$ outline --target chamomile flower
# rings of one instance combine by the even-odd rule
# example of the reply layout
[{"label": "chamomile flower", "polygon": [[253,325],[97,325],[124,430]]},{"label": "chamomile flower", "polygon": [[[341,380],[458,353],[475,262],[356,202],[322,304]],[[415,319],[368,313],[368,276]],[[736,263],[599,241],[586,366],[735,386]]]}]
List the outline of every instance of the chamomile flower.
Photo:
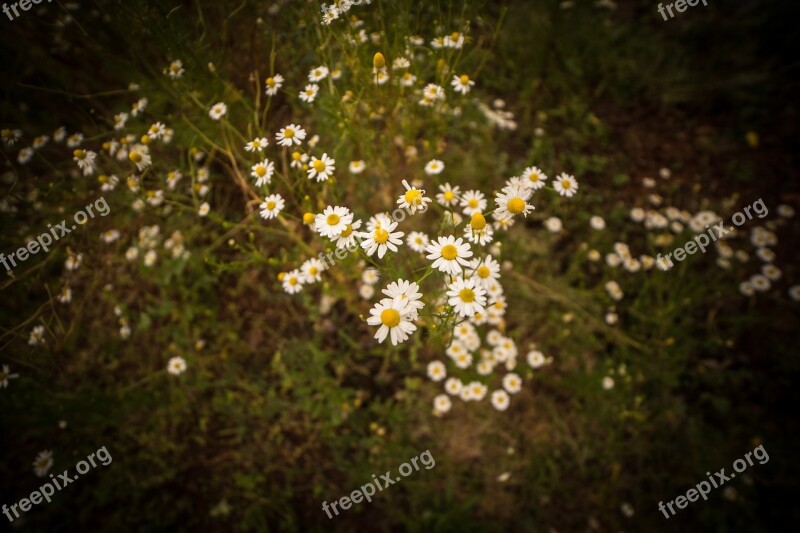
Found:
[{"label": "chamomile flower", "polygon": [[528,187],[532,190],[538,190],[544,187],[547,179],[548,179],[545,173],[535,166],[525,168],[520,178],[520,182]]},{"label": "chamomile flower", "polygon": [[481,212],[475,212],[472,215],[469,223],[465,226],[464,233],[465,236],[470,242],[482,245],[482,246],[491,243],[493,239],[493,231],[492,226],[487,225],[485,218]]},{"label": "chamomile flower", "polygon": [[367,284],[372,285],[376,284],[380,279],[380,274],[378,270],[372,267],[368,267],[363,270],[361,278],[363,282]]},{"label": "chamomile flower", "polygon": [[394,230],[398,224],[397,222],[386,221],[378,225],[370,232],[360,234],[365,238],[361,243],[367,255],[372,256],[377,250],[379,259],[383,257],[386,253],[387,249],[396,252],[398,246],[403,244],[401,238],[405,232],[395,232]]},{"label": "chamomile flower", "polygon": [[440,86],[435,84],[428,84],[423,90],[423,99],[428,101],[432,103],[438,100],[445,100],[445,93],[444,89]]},{"label": "chamomile flower", "polygon": [[463,208],[463,213],[468,216],[470,216],[476,212],[484,212],[487,205],[487,201],[484,194],[482,192],[475,190],[466,191],[461,197],[459,205]]},{"label": "chamomile flower", "polygon": [[521,389],[522,381],[518,374],[512,373],[507,373],[503,378],[503,388],[509,393],[513,394],[519,392]]},{"label": "chamomile flower", "polygon": [[335,244],[338,249],[343,249],[350,250],[352,247],[354,250],[357,245],[359,233],[357,230],[361,227],[362,223],[360,220],[356,220],[349,224],[348,224],[342,232],[336,238]]},{"label": "chamomile flower", "polygon": [[97,156],[96,152],[89,150],[77,149],[73,152],[74,160],[83,172],[84,176],[92,175],[95,171],[95,161]]},{"label": "chamomile flower", "polygon": [[259,151],[260,152],[269,146],[269,142],[267,138],[264,137],[260,138],[256,138],[245,145],[244,149],[249,152]]},{"label": "chamomile flower", "polygon": [[321,273],[325,270],[325,266],[318,258],[310,258],[301,265],[300,270],[304,278],[304,283],[309,284],[321,281]]},{"label": "chamomile flower", "polygon": [[4,364],[0,370],[0,388],[7,388],[10,379],[15,379],[19,377],[18,374],[11,374],[9,366]]},{"label": "chamomile flower", "polygon": [[319,91],[319,85],[311,83],[305,86],[304,90],[299,93],[299,98],[303,101],[309,103],[313,103]]},{"label": "chamomile flower", "polygon": [[224,102],[220,102],[215,104],[210,108],[209,115],[210,118],[217,121],[224,117],[227,113],[227,106]]},{"label": "chamomile flower", "polygon": [[312,179],[316,178],[317,182],[327,181],[333,174],[335,170],[335,160],[327,156],[325,152],[320,159],[312,157],[308,170],[308,178]]},{"label": "chamomile flower", "polygon": [[21,138],[23,134],[22,130],[17,129],[13,130],[9,129],[4,129],[0,131],[0,137],[3,141],[6,147],[10,148]]},{"label": "chamomile flower", "polygon": [[146,145],[133,145],[128,154],[129,160],[134,163],[140,172],[144,170],[152,164],[152,160]]},{"label": "chamomile flower", "polygon": [[308,79],[313,83],[319,82],[320,81],[327,77],[329,73],[329,69],[325,66],[320,66],[311,70],[308,75]]},{"label": "chamomile flower", "polygon": [[434,406],[434,413],[439,416],[447,413],[452,408],[452,402],[448,395],[440,394],[435,397],[433,402]]},{"label": "chamomile flower", "polygon": [[274,163],[269,161],[268,159],[264,159],[264,160],[256,164],[251,167],[251,176],[256,179],[256,186],[260,187],[271,183],[272,177],[274,173]]},{"label": "chamomile flower", "polygon": [[382,290],[383,294],[392,299],[398,299],[403,302],[409,309],[409,313],[412,319],[416,318],[417,312],[425,306],[424,302],[422,302],[422,295],[419,291],[419,287],[417,283],[401,279],[397,279],[399,280],[389,283],[386,288]]},{"label": "chamomile flower", "polygon": [[605,229],[605,222],[603,218],[599,216],[592,216],[590,219],[590,226],[595,230],[599,231]]},{"label": "chamomile flower", "polygon": [[462,273],[462,265],[469,265],[468,259],[473,255],[468,244],[463,242],[462,238],[457,239],[451,235],[444,237],[440,237],[426,247],[426,251],[429,253],[426,258],[434,261],[432,268],[437,269],[447,274],[456,275]]},{"label": "chamomile flower", "polygon": [[296,269],[283,274],[282,283],[284,291],[290,294],[295,294],[300,292],[303,287],[304,279],[299,270]]},{"label": "chamomile flower", "polygon": [[557,217],[550,217],[544,221],[545,227],[552,233],[559,233],[563,229],[563,225],[561,220]]},{"label": "chamomile flower", "polygon": [[760,274],[756,274],[751,277],[749,281],[752,286],[756,291],[763,292],[767,291],[771,286],[770,280],[764,275]]},{"label": "chamomile flower", "polygon": [[208,202],[204,202],[199,206],[198,213],[199,217],[204,217],[208,215],[210,211],[210,206]]},{"label": "chamomile flower", "polygon": [[266,220],[276,218],[285,206],[285,202],[280,194],[273,194],[266,197],[260,205],[260,216]]},{"label": "chamomile flower", "polygon": [[534,206],[530,205],[527,201],[530,195],[530,190],[520,186],[507,186],[500,192],[495,195],[495,202],[497,206],[495,212],[499,219],[509,218],[521,214],[526,217],[529,212],[535,209]]},{"label": "chamomile flower", "polygon": [[272,76],[265,79],[265,94],[268,96],[275,96],[283,84],[284,79],[282,75],[276,74]]},{"label": "chamomile flower", "polygon": [[39,453],[33,462],[34,472],[38,477],[44,477],[54,464],[53,455],[52,451],[47,450]]},{"label": "chamomile flower", "polygon": [[71,288],[66,284],[62,289],[58,296],[59,303],[66,304],[70,303],[72,299],[72,292]]},{"label": "chamomile flower", "polygon": [[403,73],[403,74],[399,79],[399,84],[404,87],[411,87],[417,82],[417,77],[408,71]]},{"label": "chamomile flower", "polygon": [[183,67],[183,62],[179,59],[175,59],[177,60],[172,61],[168,68],[164,70],[166,70],[170,78],[174,79],[178,79],[182,77],[185,71]]},{"label": "chamomile flower", "polygon": [[439,186],[440,193],[437,192],[436,199],[439,204],[445,207],[451,207],[457,204],[460,199],[460,187],[456,186],[452,186],[448,183]]},{"label": "chamomile flower", "polygon": [[315,229],[321,236],[333,239],[341,235],[353,221],[353,215],[348,208],[339,206],[329,206],[321,213],[316,215],[315,220]]},{"label": "chamomile flower", "polygon": [[445,166],[443,162],[437,159],[433,159],[426,164],[424,169],[426,174],[431,175],[438,175],[444,170]]},{"label": "chamomile flower", "polygon": [[788,291],[788,293],[790,297],[793,301],[800,301],[800,285],[793,285]]},{"label": "chamomile flower", "polygon": [[488,390],[486,386],[479,382],[473,381],[468,384],[465,389],[469,391],[468,398],[473,401],[481,401],[486,395]]},{"label": "chamomile flower", "polygon": [[562,196],[571,197],[575,194],[578,189],[578,182],[574,177],[565,173],[562,173],[554,179],[553,185],[555,190]]},{"label": "chamomile flower", "polygon": [[129,117],[128,113],[122,112],[113,116],[114,123],[114,130],[120,130],[125,128],[127,121]]},{"label": "chamomile flower", "polygon": [[497,390],[492,393],[491,397],[491,401],[492,405],[496,410],[500,411],[504,411],[508,408],[510,401],[509,396],[507,392],[503,390]]},{"label": "chamomile flower", "polygon": [[186,360],[179,356],[176,356],[171,358],[168,362],[167,369],[168,373],[176,376],[181,374],[187,369],[187,365]]},{"label": "chamomile flower", "polygon": [[427,374],[430,379],[435,382],[438,382],[446,378],[447,374],[446,368],[444,364],[440,361],[433,361],[428,364],[427,369]]},{"label": "chamomile flower", "polygon": [[537,369],[541,367],[546,363],[546,359],[542,352],[538,350],[533,350],[527,353],[527,362],[533,369]]},{"label": "chamomile flower", "polygon": [[294,124],[290,124],[276,133],[277,145],[289,147],[293,145],[300,145],[306,136],[306,131],[301,127]]},{"label": "chamomile flower", "polygon": [[416,213],[416,211],[425,212],[427,209],[428,205],[432,200],[425,196],[425,191],[409,185],[406,179],[401,182],[407,191],[396,200],[400,208],[407,209],[412,214]]},{"label": "chamomile flower", "polygon": [[45,344],[46,340],[44,336],[44,326],[40,325],[36,325],[32,330],[29,337],[28,344],[32,346],[43,344]]},{"label": "chamomile flower", "polygon": [[410,334],[417,329],[410,319],[409,314],[410,310],[404,302],[398,298],[392,299],[386,298],[376,303],[370,311],[370,316],[367,320],[368,324],[374,326],[380,326],[374,337],[378,342],[382,343],[389,336],[393,345],[396,345],[405,341],[409,338]]},{"label": "chamomile flower", "polygon": [[406,244],[414,251],[418,253],[424,253],[430,241],[428,236],[421,232],[414,231],[409,233],[406,239]]},{"label": "chamomile flower", "polygon": [[454,75],[451,81],[451,85],[455,91],[465,95],[468,93],[475,84],[475,82],[469,78],[469,76],[465,74],[460,76]]},{"label": "chamomile flower", "polygon": [[350,173],[355,174],[360,174],[365,170],[366,166],[364,160],[356,160],[349,163],[348,169]]},{"label": "chamomile flower", "polygon": [[379,85],[383,85],[389,81],[390,77],[388,73],[384,68],[376,72],[373,80],[375,84]]},{"label": "chamomile flower", "polygon": [[492,281],[500,278],[500,264],[492,258],[492,255],[489,255],[484,258],[476,258],[471,261],[467,270],[467,275],[476,279],[479,285],[484,288],[487,288]]},{"label": "chamomile flower", "polygon": [[463,279],[459,278],[449,285],[447,293],[449,305],[453,306],[457,314],[464,317],[472,317],[476,312],[485,313],[486,293],[484,288],[477,284],[475,278]]}]

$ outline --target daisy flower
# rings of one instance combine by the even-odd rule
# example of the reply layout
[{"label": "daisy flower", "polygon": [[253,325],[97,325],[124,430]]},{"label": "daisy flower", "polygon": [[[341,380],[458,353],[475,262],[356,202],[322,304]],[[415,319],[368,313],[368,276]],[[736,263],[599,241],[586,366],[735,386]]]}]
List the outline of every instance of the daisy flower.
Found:
[{"label": "daisy flower", "polygon": [[559,233],[563,229],[563,225],[561,220],[557,217],[550,217],[544,221],[544,225],[550,232],[555,233]]},{"label": "daisy flower", "polygon": [[410,72],[405,72],[399,79],[399,84],[404,87],[412,87],[416,83],[417,77]]},{"label": "daisy flower", "polygon": [[448,394],[455,395],[459,394],[463,387],[463,383],[457,378],[452,377],[447,379],[444,386],[445,390]]},{"label": "daisy flower", "polygon": [[185,70],[184,70],[182,61],[179,59],[172,61],[167,70],[169,77],[173,79],[179,79],[184,74]]},{"label": "daisy flower", "polygon": [[420,253],[424,253],[428,244],[429,244],[429,239],[427,235],[420,232],[414,231],[410,232],[406,239],[406,244],[414,251]]},{"label": "daisy flower", "polygon": [[605,222],[603,218],[599,216],[592,216],[590,219],[590,225],[592,229],[599,231],[605,229]]},{"label": "daisy flower", "polygon": [[481,212],[485,211],[487,205],[487,201],[484,194],[482,192],[475,190],[468,190],[461,197],[459,205],[463,208],[463,213],[468,216],[470,216],[476,212]]},{"label": "daisy flower", "polygon": [[83,141],[84,137],[83,133],[74,133],[67,138],[66,143],[68,148],[76,148],[80,146]]},{"label": "daisy flower", "polygon": [[426,164],[424,169],[426,174],[431,175],[435,175],[439,174],[444,170],[445,166],[441,160],[433,159]]},{"label": "daisy flower", "polygon": [[501,411],[505,411],[509,405],[509,396],[507,392],[503,390],[497,390],[492,393],[491,397],[491,401],[492,405],[496,410]]},{"label": "daisy flower", "polygon": [[383,257],[388,249],[396,253],[398,245],[402,245],[401,238],[405,232],[393,232],[399,223],[395,222],[390,222],[377,225],[371,233],[366,233],[362,232],[361,234],[364,239],[361,244],[367,255],[372,256],[377,249],[379,259]]},{"label": "daisy flower", "polygon": [[199,217],[203,217],[207,216],[210,211],[210,206],[208,202],[204,202],[199,206],[198,213]]},{"label": "daisy flower", "polygon": [[421,212],[426,212],[428,205],[432,200],[425,196],[425,191],[409,185],[405,178],[402,183],[406,190],[406,192],[396,200],[400,207],[400,208],[407,209],[412,215],[418,210]]},{"label": "daisy flower", "polygon": [[486,293],[484,288],[477,284],[475,278],[463,279],[459,278],[448,286],[447,296],[449,297],[448,304],[454,307],[455,311],[461,316],[466,317],[472,317],[476,312],[485,313]]},{"label": "daisy flower", "polygon": [[301,273],[304,278],[304,283],[309,284],[321,281],[321,273],[325,270],[325,266],[319,259],[311,258],[303,263],[300,268]]},{"label": "daisy flower", "polygon": [[485,245],[493,241],[493,230],[491,226],[487,225],[485,218],[481,212],[474,212],[470,221],[466,226],[464,232],[466,238],[473,243]]},{"label": "daisy flower", "polygon": [[389,336],[394,346],[407,340],[411,333],[417,329],[411,321],[409,314],[410,309],[403,301],[398,298],[392,299],[386,298],[376,303],[370,311],[370,316],[367,320],[368,324],[374,326],[380,326],[374,337],[380,344]]},{"label": "daisy flower", "polygon": [[305,167],[307,169],[306,163],[308,162],[309,156],[298,151],[294,151],[291,155],[292,159],[290,165],[291,168],[297,168],[301,169]]},{"label": "daisy flower", "polygon": [[366,166],[364,160],[359,160],[355,161],[351,161],[348,168],[352,174],[359,174],[365,170]]},{"label": "daisy flower", "polygon": [[427,374],[430,379],[435,382],[438,382],[446,378],[447,374],[445,365],[439,361],[433,361],[428,364],[427,369]]},{"label": "daisy flower", "polygon": [[274,163],[269,161],[268,159],[264,159],[263,161],[256,164],[251,167],[251,176],[256,179],[256,186],[259,187],[270,183],[274,172]]},{"label": "daisy flower", "polygon": [[313,103],[317,95],[320,87],[316,84],[309,84],[305,86],[304,90],[299,93],[299,98],[303,101],[309,103]]},{"label": "daisy flower", "polygon": [[53,465],[54,464],[53,455],[52,451],[43,451],[38,454],[33,463],[34,470],[35,474],[39,477],[44,477]]},{"label": "daisy flower", "polygon": [[486,386],[479,382],[473,381],[466,386],[464,390],[468,390],[467,399],[474,401],[481,401],[485,397],[488,390]]},{"label": "daisy flower", "polygon": [[259,151],[259,152],[269,146],[268,138],[261,137],[263,138],[256,138],[245,145],[244,149],[249,152]]},{"label": "daisy flower", "polygon": [[127,121],[129,117],[128,113],[122,112],[113,116],[114,123],[114,130],[120,130],[125,128]]},{"label": "daisy flower", "polygon": [[340,249],[345,249],[349,251],[351,248],[355,249],[360,232],[356,231],[361,227],[362,223],[359,219],[349,224],[348,224],[342,232],[336,238],[336,247]]},{"label": "daisy flower", "polygon": [[459,202],[460,188],[457,186],[452,186],[448,183],[438,186],[441,192],[436,194],[436,199],[439,204],[446,207],[450,207],[455,205]]},{"label": "daisy flower", "polygon": [[353,215],[348,208],[339,206],[329,206],[321,213],[316,215],[315,220],[315,229],[321,236],[333,239],[341,235],[353,221]]},{"label": "daisy flower", "polygon": [[793,285],[788,291],[788,293],[790,297],[793,301],[800,301],[800,285]]},{"label": "daisy flower", "polygon": [[273,96],[277,94],[278,90],[282,87],[284,79],[282,75],[278,74],[274,74],[276,75],[266,78],[265,83],[265,94],[268,96]]},{"label": "daisy flower", "polygon": [[9,129],[4,129],[0,131],[0,137],[3,141],[6,147],[11,147],[22,137],[23,133],[21,130],[17,129],[13,130]]},{"label": "daisy flower", "polygon": [[224,102],[219,102],[211,107],[209,113],[209,117],[214,120],[219,120],[227,114],[227,106]]},{"label": "daisy flower", "polygon": [[319,182],[325,181],[330,178],[335,170],[335,160],[327,156],[325,152],[319,160],[313,156],[309,165],[308,174],[308,179],[315,179]]},{"label": "daisy flower", "polygon": [[147,149],[146,145],[134,145],[130,150],[128,156],[129,160],[134,163],[139,171],[142,171],[151,165],[152,161]]},{"label": "daisy flower", "polygon": [[389,81],[390,77],[388,73],[384,68],[375,73],[374,83],[378,85],[383,85]]},{"label": "daisy flower", "polygon": [[561,196],[572,197],[578,189],[578,182],[574,177],[565,173],[563,173],[556,177],[553,183],[555,189]]},{"label": "daisy flower", "polygon": [[280,194],[273,194],[264,198],[266,199],[259,206],[261,210],[260,213],[261,217],[265,219],[271,219],[276,217],[282,211],[285,206],[285,202]]},{"label": "daisy flower", "polygon": [[328,76],[329,72],[328,68],[324,66],[320,66],[311,70],[308,75],[308,79],[313,83],[319,82]]},{"label": "daisy flower", "polygon": [[97,156],[96,152],[89,150],[76,149],[73,153],[74,159],[78,166],[83,172],[84,176],[88,176],[94,173],[95,169],[95,161]]},{"label": "daisy flower", "polygon": [[372,267],[367,267],[362,273],[361,279],[364,283],[372,285],[376,284],[380,278],[380,274],[378,270]]},{"label": "daisy flower", "polygon": [[282,280],[282,284],[285,291],[290,294],[295,294],[301,291],[304,279],[299,270],[295,269],[283,275]]},{"label": "daisy flower", "polygon": [[0,370],[0,388],[7,388],[10,379],[14,379],[19,377],[18,374],[11,374],[9,366],[4,364]]},{"label": "daisy flower", "polygon": [[423,99],[428,101],[432,103],[437,100],[445,100],[445,93],[444,89],[440,86],[435,84],[428,84],[423,90]]},{"label": "daisy flower", "polygon": [[468,259],[473,255],[468,244],[463,242],[462,238],[457,239],[452,236],[440,237],[426,247],[426,251],[430,253],[425,257],[430,260],[434,260],[432,267],[450,275],[456,275],[462,273],[462,265],[469,265]]},{"label": "daisy flower", "polygon": [[470,80],[469,76],[465,74],[460,76],[454,75],[451,81],[451,85],[455,91],[465,95],[468,93],[475,84],[474,80]]},{"label": "daisy flower", "polygon": [[306,131],[301,127],[294,124],[290,124],[279,131],[276,135],[277,144],[281,146],[292,146],[292,144],[299,145],[306,138]]},{"label": "daisy flower", "polygon": [[499,219],[510,218],[516,215],[521,214],[526,217],[529,212],[535,209],[532,205],[528,204],[527,199],[529,198],[531,190],[518,186],[508,186],[496,195],[495,200],[497,207],[495,211]]},{"label": "daisy flower", "polygon": [[187,369],[187,365],[185,360],[181,356],[177,356],[171,358],[168,362],[167,369],[168,373],[172,375],[179,375],[183,373]]}]

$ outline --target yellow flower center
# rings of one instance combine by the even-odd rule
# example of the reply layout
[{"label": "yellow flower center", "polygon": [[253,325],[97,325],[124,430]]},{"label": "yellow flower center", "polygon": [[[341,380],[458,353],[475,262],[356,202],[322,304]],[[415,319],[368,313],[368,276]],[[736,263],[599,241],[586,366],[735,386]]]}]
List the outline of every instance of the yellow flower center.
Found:
[{"label": "yellow flower center", "polygon": [[525,210],[526,204],[524,200],[518,197],[514,197],[508,201],[507,207],[509,212],[513,214],[517,214],[521,213]]},{"label": "yellow flower center", "polygon": [[328,225],[333,226],[337,225],[339,223],[340,219],[339,215],[335,214],[336,213],[332,213],[327,216],[327,217],[326,221]]},{"label": "yellow flower center", "polygon": [[377,228],[374,233],[374,241],[379,244],[383,244],[387,242],[389,237],[389,233],[385,230],[381,228]]},{"label": "yellow flower center", "polygon": [[489,268],[485,265],[481,265],[477,270],[478,277],[485,278],[489,277],[489,276],[491,272]]},{"label": "yellow flower center", "polygon": [[265,81],[265,82],[268,87],[273,88],[275,87],[276,83],[273,77],[268,77]]},{"label": "yellow flower center", "polygon": [[318,271],[317,267],[311,266],[309,269],[309,274],[313,276],[315,276],[318,272]]},{"label": "yellow flower center", "polygon": [[421,203],[422,196],[420,190],[413,189],[406,192],[404,196],[405,201],[411,205],[416,205]]},{"label": "yellow flower center", "polygon": [[351,234],[353,230],[352,225],[350,225],[348,224],[341,234],[342,237],[347,237]]},{"label": "yellow flower center", "polygon": [[466,85],[469,81],[469,77],[466,75],[461,75],[460,77],[460,81],[462,85]]},{"label": "yellow flower center", "polygon": [[263,177],[266,173],[266,169],[263,165],[259,165],[256,169],[256,173],[259,177]]},{"label": "yellow flower center", "polygon": [[475,299],[475,294],[473,290],[466,288],[459,291],[459,297],[462,301],[466,303],[472,303]]},{"label": "yellow flower center", "polygon": [[563,179],[561,183],[563,188],[568,189],[571,187],[571,181],[566,179]]},{"label": "yellow flower center", "polygon": [[300,161],[302,156],[300,152],[295,151],[295,152],[292,153],[292,159],[295,161]]},{"label": "yellow flower center", "polygon": [[268,210],[271,210],[275,208],[276,204],[276,202],[271,200],[267,202],[266,206]]},{"label": "yellow flower center", "polygon": [[129,154],[129,158],[132,162],[137,163],[141,162],[142,158],[141,154],[137,152],[134,151]]},{"label": "yellow flower center", "polygon": [[479,200],[475,198],[473,198],[469,200],[468,205],[471,208],[477,208],[479,204]]},{"label": "yellow flower center", "polygon": [[449,244],[444,246],[441,250],[441,254],[444,259],[449,260],[454,260],[458,254],[458,250],[453,244]]},{"label": "yellow flower center", "polygon": [[293,129],[291,128],[285,128],[284,133],[284,137],[289,139],[294,137],[295,133]]},{"label": "yellow flower center", "polygon": [[450,201],[452,201],[454,198],[454,193],[451,191],[446,191],[444,194],[444,196],[445,200]]},{"label": "yellow flower center", "polygon": [[374,55],[373,60],[373,65],[375,69],[382,69],[385,65],[385,58],[382,53],[378,52]]},{"label": "yellow flower center", "polygon": [[108,176],[104,175],[100,175],[99,177],[98,175],[98,182],[104,184],[108,182]]},{"label": "yellow flower center", "polygon": [[315,170],[319,173],[320,173],[325,170],[326,166],[326,164],[321,160],[315,160],[312,165]]},{"label": "yellow flower center", "polygon": [[291,285],[295,285],[298,283],[298,279],[294,276],[293,276],[289,278],[289,284]]},{"label": "yellow flower center", "polygon": [[498,309],[503,309],[503,307],[504,307],[502,302],[498,301],[499,302],[495,302],[494,307]]},{"label": "yellow flower center", "polygon": [[538,174],[538,173],[534,173],[536,172],[530,174],[529,179],[530,181],[535,183],[539,181],[540,178]]},{"label": "yellow flower center", "polygon": [[142,144],[150,144],[151,140],[151,139],[146,133],[144,136],[143,134],[140,140],[141,140]]},{"label": "yellow flower center", "polygon": [[82,160],[83,159],[85,158],[86,154],[85,150],[77,149],[73,152],[74,157],[75,157]]},{"label": "yellow flower center", "polygon": [[386,326],[390,328],[395,327],[400,324],[400,314],[397,310],[389,308],[382,311],[380,317],[382,323]]},{"label": "yellow flower center", "polygon": [[307,224],[310,224],[314,222],[315,218],[314,214],[309,212],[305,212],[303,216],[303,222]]},{"label": "yellow flower center", "polygon": [[486,221],[484,216],[479,212],[477,212],[472,215],[470,224],[473,230],[478,231],[483,230],[486,226]]},{"label": "yellow flower center", "polygon": [[451,35],[451,39],[455,41],[456,41],[459,39],[460,35],[460,33],[458,32],[453,32]]}]

